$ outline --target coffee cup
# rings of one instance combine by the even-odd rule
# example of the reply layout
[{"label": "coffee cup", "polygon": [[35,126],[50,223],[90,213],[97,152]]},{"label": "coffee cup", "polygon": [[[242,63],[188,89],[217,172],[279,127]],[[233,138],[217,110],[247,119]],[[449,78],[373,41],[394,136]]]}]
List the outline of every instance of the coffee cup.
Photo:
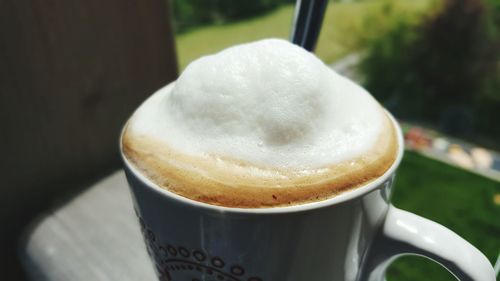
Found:
[{"label": "coffee cup", "polygon": [[[196,98],[169,100],[183,109],[179,118],[165,126],[164,118],[157,122],[163,130],[158,136],[179,143],[178,149],[164,150],[164,144],[155,142],[146,134],[128,135],[130,123],[125,126],[120,142],[121,153],[136,212],[149,254],[153,260],[159,280],[178,281],[307,281],[382,281],[387,267],[396,258],[403,255],[417,255],[426,257],[442,265],[460,280],[495,281],[495,273],[487,258],[467,241],[443,226],[419,216],[394,207],[390,200],[396,171],[405,151],[401,129],[395,119],[358,86],[325,70],[326,66],[284,42],[270,41],[231,50],[225,59],[213,58],[217,67],[211,65],[189,69],[190,73],[202,73],[207,69],[218,69],[215,76],[198,85],[199,79],[181,78],[151,97],[137,115],[148,117],[144,123],[133,119],[155,135],[159,130],[150,124],[150,109],[161,114],[167,106],[163,96],[178,95],[180,90],[171,95],[172,87],[190,89],[181,94],[188,95],[205,85],[219,94],[228,83],[235,87],[248,76],[270,77],[271,88],[264,93],[279,91],[286,87],[286,108],[277,110],[273,102],[280,104],[279,96],[247,112],[246,97],[262,87],[253,80],[241,90],[250,92],[230,98],[224,93],[219,97],[205,101],[218,109],[207,108],[198,100],[207,98],[205,89]],[[216,139],[214,149],[253,161],[239,162],[206,154],[196,158],[178,152],[186,148],[205,147],[212,137]],[[201,133],[190,140],[175,136],[173,127],[189,118],[189,128]],[[309,168],[330,157],[349,160],[337,162],[323,169]],[[331,135],[323,132],[324,127],[315,124],[334,122]],[[246,150],[232,144],[233,139],[244,138],[243,144],[252,149]],[[338,137],[342,141],[323,144],[325,135]],[[269,69],[276,65],[286,69],[286,75],[277,74]],[[231,69],[230,64],[242,56],[248,61]],[[230,74],[217,86],[218,75],[228,69]],[[246,131],[243,125],[233,126],[240,114],[244,124],[251,123]],[[352,110],[347,112],[341,103],[350,99]],[[298,85],[307,84],[305,90],[297,91],[288,84]],[[325,93],[318,93],[319,82],[327,85]],[[228,77],[239,71],[243,73],[231,82]],[[258,64],[256,72],[241,66]],[[340,116],[328,117],[332,108]],[[251,146],[253,139],[262,139],[263,145],[259,142]],[[350,150],[357,150],[361,156],[354,157]],[[316,142],[320,148],[303,145]],[[294,65],[303,70],[293,74]],[[217,139],[219,133],[227,137],[221,141]],[[355,146],[370,147],[362,151]],[[329,155],[333,148],[339,153]],[[307,162],[307,168],[297,161]],[[228,116],[236,116],[234,120],[228,120]],[[261,126],[253,130],[255,122]],[[269,57],[280,63],[269,62]],[[262,95],[258,101],[269,97]],[[149,104],[161,106],[148,108]],[[374,142],[370,136],[378,136]],[[334,82],[330,88],[330,77]]]}]

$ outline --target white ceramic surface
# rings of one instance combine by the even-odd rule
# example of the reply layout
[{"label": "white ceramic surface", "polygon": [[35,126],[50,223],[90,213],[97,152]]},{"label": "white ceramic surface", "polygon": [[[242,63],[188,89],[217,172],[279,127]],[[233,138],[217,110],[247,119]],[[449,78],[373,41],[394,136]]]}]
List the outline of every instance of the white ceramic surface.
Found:
[{"label": "white ceramic surface", "polygon": [[395,171],[403,156],[403,141],[400,127],[393,121],[397,128],[400,148],[397,160],[383,176],[364,186],[327,200],[306,204],[287,207],[256,209],[229,208],[210,205],[185,198],[160,188],[143,176],[122,156],[134,202],[149,253],[154,261],[160,280],[185,281],[346,281],[382,281],[386,267],[397,257],[406,254],[422,255],[440,263],[461,280],[494,281],[495,275],[492,266],[484,255],[468,242],[443,226],[416,215],[398,209],[391,205],[390,198]]}]

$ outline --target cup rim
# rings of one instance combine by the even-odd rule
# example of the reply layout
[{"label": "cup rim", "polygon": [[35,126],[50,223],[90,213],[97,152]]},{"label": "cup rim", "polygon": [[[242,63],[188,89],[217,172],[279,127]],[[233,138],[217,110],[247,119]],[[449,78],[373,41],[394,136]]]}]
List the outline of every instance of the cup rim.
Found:
[{"label": "cup rim", "polygon": [[281,206],[258,208],[242,208],[213,205],[184,197],[166,189],[165,190],[142,174],[137,168],[135,168],[125,156],[123,152],[122,140],[126,124],[122,129],[119,140],[120,156],[124,164],[125,168],[129,171],[149,189],[161,196],[165,196],[171,199],[188,206],[209,211],[214,211],[224,213],[255,214],[278,214],[285,213],[300,212],[318,209],[338,204],[358,198],[378,188],[394,174],[402,159],[404,152],[404,143],[402,131],[400,126],[391,113],[385,110],[391,121],[396,132],[398,147],[396,159],[385,173],[376,179],[354,189],[345,191],[334,197],[318,201],[298,204],[289,206]]}]

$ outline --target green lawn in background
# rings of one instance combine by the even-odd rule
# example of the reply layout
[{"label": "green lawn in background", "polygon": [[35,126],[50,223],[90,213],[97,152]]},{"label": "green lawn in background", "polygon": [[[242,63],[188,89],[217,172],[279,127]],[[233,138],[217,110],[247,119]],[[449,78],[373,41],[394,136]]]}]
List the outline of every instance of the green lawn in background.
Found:
[{"label": "green lawn in background", "polygon": [[[330,63],[337,59],[361,48],[366,39],[379,34],[384,31],[399,17],[413,17],[418,18],[434,0],[396,0],[392,1],[380,0],[347,3],[330,3],[327,9],[316,53],[325,63]],[[206,26],[176,36],[176,45],[180,69],[184,69],[189,62],[201,56],[213,53],[235,44],[271,37],[288,39],[294,9],[294,5],[286,5],[273,12],[259,17],[230,24]]]},{"label": "green lawn in background", "polygon": [[[407,152],[397,173],[393,199],[394,205],[398,207],[415,213],[444,225],[463,237],[479,249],[494,263],[500,252],[500,206],[494,203],[493,198],[495,194],[500,194],[500,183],[482,177],[454,167],[427,158],[413,152]],[[411,257],[403,257],[389,268],[388,281],[414,281],[431,280],[435,281],[448,280],[456,280],[443,268],[423,258]]]}]

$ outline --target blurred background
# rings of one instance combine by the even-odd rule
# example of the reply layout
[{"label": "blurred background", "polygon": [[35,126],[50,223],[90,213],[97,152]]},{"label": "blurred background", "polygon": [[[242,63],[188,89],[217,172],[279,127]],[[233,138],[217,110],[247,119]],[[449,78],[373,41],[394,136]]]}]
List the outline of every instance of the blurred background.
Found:
[{"label": "blurred background", "polygon": [[[81,258],[80,271],[92,272],[100,259],[89,259],[85,254],[99,255],[105,252],[102,247],[113,244],[116,233],[115,222],[132,220],[131,212],[122,219],[112,213],[119,199],[128,195],[124,181],[118,183],[120,197],[111,192],[102,205],[112,209],[96,214],[95,202],[103,199],[102,193],[88,194],[85,190],[102,190],[95,183],[121,168],[117,146],[120,129],[135,108],[154,91],[172,80],[192,61],[201,56],[213,53],[235,44],[273,37],[288,39],[292,22],[295,1],[287,0],[234,1],[230,0],[65,0],[32,0],[26,1],[0,0],[0,135],[2,183],[0,187],[0,266],[3,280],[23,280],[27,268],[36,268],[38,277],[30,280],[72,280],[67,278],[51,279],[42,276],[57,272],[58,265],[76,256]],[[329,66],[361,84],[398,118],[404,128],[407,150],[398,173],[393,199],[395,205],[445,225],[475,245],[495,264],[500,250],[500,0],[337,0],[329,2],[315,53]],[[417,257],[402,257],[389,268],[388,281],[419,280],[456,280],[448,272],[433,262]],[[88,243],[88,247],[78,244],[65,253],[59,247],[63,235]],[[39,235],[41,227],[66,219],[49,235]],[[121,270],[124,277],[128,275],[126,264],[110,264],[111,270]],[[95,219],[106,218],[102,223],[112,230],[96,227]],[[122,258],[114,259],[117,263],[130,259],[124,246]],[[87,201],[74,210],[74,202],[80,202],[83,194]],[[135,239],[140,250],[143,242]],[[102,280],[115,280],[102,275]]]},{"label": "blurred background", "polygon": [[[395,205],[446,225],[476,246],[495,264],[500,253],[500,148],[500,0],[339,0],[329,2],[316,52],[323,61],[339,72],[359,82],[399,119],[403,126],[407,145],[407,153],[399,171],[393,199]],[[288,39],[296,1],[281,0],[232,1],[228,0],[173,0],[173,14],[178,61],[181,71],[191,61],[203,55],[213,53],[231,45],[269,37]],[[419,257],[402,257],[389,268],[388,281],[419,280],[455,280],[453,276],[438,265]]]}]

